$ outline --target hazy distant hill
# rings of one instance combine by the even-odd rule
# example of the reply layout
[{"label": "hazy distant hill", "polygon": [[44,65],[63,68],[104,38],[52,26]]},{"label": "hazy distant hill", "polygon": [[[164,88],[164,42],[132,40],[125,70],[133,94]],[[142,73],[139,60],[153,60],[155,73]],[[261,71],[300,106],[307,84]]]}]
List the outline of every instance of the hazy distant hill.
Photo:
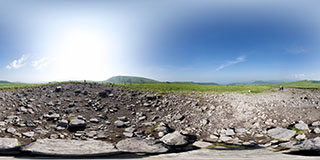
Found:
[{"label": "hazy distant hill", "polygon": [[3,80],[0,80],[0,84],[4,84],[11,83],[11,82]]},{"label": "hazy distant hill", "polygon": [[246,82],[238,82],[227,84],[230,85],[244,85],[259,84],[271,84],[280,83],[284,81],[269,80],[271,81],[260,81]]},{"label": "hazy distant hill", "polygon": [[126,76],[114,76],[116,77],[112,77],[105,81],[103,82],[114,83],[162,83],[160,82],[155,80],[142,77]]}]

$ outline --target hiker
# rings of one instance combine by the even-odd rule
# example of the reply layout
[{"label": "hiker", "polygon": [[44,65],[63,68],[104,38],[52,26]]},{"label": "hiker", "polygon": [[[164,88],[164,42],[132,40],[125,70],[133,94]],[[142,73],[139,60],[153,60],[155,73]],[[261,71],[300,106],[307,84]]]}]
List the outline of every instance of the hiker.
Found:
[{"label": "hiker", "polygon": [[248,94],[251,94],[251,90],[248,90]]},{"label": "hiker", "polygon": [[284,88],[285,87],[281,86],[279,88],[280,92],[282,90],[284,90]]},{"label": "hiker", "polygon": [[87,82],[88,81],[84,80],[84,84],[87,84]]}]

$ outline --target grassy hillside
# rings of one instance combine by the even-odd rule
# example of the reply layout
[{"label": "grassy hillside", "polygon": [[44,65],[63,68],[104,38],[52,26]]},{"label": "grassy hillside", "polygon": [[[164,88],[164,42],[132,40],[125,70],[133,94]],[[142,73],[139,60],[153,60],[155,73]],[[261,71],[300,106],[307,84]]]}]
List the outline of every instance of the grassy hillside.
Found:
[{"label": "grassy hillside", "polygon": [[[304,81],[286,82],[282,83],[270,84],[245,85],[206,85],[190,83],[162,83],[154,81],[158,83],[115,83],[116,87],[117,86],[133,89],[150,91],[165,92],[181,92],[179,91],[188,92],[193,92],[191,91],[200,92],[234,92],[247,93],[249,89],[253,93],[258,93],[277,88],[281,85],[285,88],[313,89],[320,89],[320,85],[319,81],[308,81]],[[68,81],[66,82],[61,82],[41,84],[30,84],[14,83],[0,84],[0,89],[10,89],[27,88],[39,86],[43,85],[47,85],[63,83],[83,83],[76,81]]]},{"label": "grassy hillside", "polygon": [[319,81],[312,81],[304,80],[302,81],[286,82],[281,83],[269,84],[263,84],[265,85],[269,85],[275,87],[284,86],[286,88],[292,88],[309,89],[318,89],[320,88],[320,84]]},{"label": "grassy hillside", "polygon": [[0,84],[6,84],[11,83],[11,82],[3,80],[0,80]]},{"label": "grassy hillside", "polygon": [[166,84],[168,83],[163,83],[161,84],[116,84],[116,85],[133,89],[143,90],[152,91],[158,91],[162,92],[173,91],[185,91],[190,92],[194,91],[199,92],[239,92],[244,93],[248,92],[249,89],[253,93],[259,93],[273,88],[272,86],[258,85],[211,85],[191,84],[182,84],[174,83]]},{"label": "grassy hillside", "polygon": [[141,77],[125,76],[114,76],[116,77],[111,77],[111,78],[103,82],[114,83],[127,83],[131,84],[132,83],[161,83],[161,82],[154,80],[146,78]]}]

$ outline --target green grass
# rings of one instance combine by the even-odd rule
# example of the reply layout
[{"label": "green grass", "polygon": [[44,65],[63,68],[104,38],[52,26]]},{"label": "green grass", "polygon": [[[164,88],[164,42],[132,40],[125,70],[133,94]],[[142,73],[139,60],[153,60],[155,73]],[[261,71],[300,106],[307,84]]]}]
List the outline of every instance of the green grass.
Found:
[{"label": "green grass", "polygon": [[256,85],[209,85],[189,84],[176,84],[172,83],[170,84],[166,84],[162,83],[164,84],[114,84],[118,86],[119,86],[136,90],[150,91],[161,92],[173,92],[171,91],[178,92],[180,91],[185,92],[190,92],[194,91],[201,92],[234,92],[247,93],[249,89],[250,91],[251,89],[251,93],[259,93],[273,88],[272,86]]},{"label": "green grass", "polygon": [[[34,84],[18,83],[0,83],[0,90],[4,90],[17,89],[30,88],[42,86],[49,85],[59,84],[68,83],[84,83],[81,81],[66,81],[62,82],[56,82],[44,83]],[[89,81],[88,83],[90,83]]]},{"label": "green grass", "polygon": [[308,130],[301,130],[294,127],[292,127],[291,130],[296,131],[296,132],[295,136],[296,135],[304,133],[308,133]]},{"label": "green grass", "polygon": [[215,142],[217,143],[213,143],[213,144],[208,146],[208,147],[205,148],[209,149],[213,149],[219,147],[223,147],[231,149],[241,149],[250,148],[247,146],[237,145],[233,144],[223,143]]},{"label": "green grass", "polygon": [[267,84],[245,85],[208,85],[192,84],[170,83],[148,84],[114,84],[117,86],[128,88],[136,90],[148,91],[161,92],[181,92],[179,91],[186,92],[190,92],[194,91],[199,92],[216,92],[220,93],[225,92],[233,92],[248,93],[249,90],[251,90],[251,93],[259,93],[273,89],[277,89],[280,86],[284,86],[284,88],[288,88],[309,89],[319,89],[320,87],[320,83],[315,83],[312,81],[298,81],[294,82],[290,82],[271,84]]},{"label": "green grass", "polygon": [[[294,82],[291,82],[271,84],[267,84],[245,85],[204,85],[189,83],[154,83],[150,84],[142,83],[144,84],[132,83],[133,84],[115,83],[114,85],[135,90],[150,91],[158,92],[162,93],[173,92],[215,92],[219,93],[226,92],[231,92],[248,93],[248,90],[251,90],[251,93],[259,93],[278,88],[281,84],[284,88],[313,89],[320,89],[320,83],[313,81],[298,81]],[[83,81],[67,81],[63,82],[59,82],[40,84],[34,84],[12,83],[6,83],[0,84],[0,90],[15,89],[24,88],[28,88],[46,85],[58,84],[67,83],[80,83]],[[111,83],[103,83],[108,85]],[[90,83],[92,82],[87,82]]]},{"label": "green grass", "polygon": [[146,128],[148,129],[149,133],[153,133],[158,126],[159,125],[153,125],[155,126],[150,126]]}]

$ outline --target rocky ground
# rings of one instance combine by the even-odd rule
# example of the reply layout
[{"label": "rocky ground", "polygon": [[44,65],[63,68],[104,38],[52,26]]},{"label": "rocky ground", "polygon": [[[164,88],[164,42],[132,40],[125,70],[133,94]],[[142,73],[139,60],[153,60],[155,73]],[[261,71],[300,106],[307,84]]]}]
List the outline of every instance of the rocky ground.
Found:
[{"label": "rocky ground", "polygon": [[[88,146],[82,149],[88,151],[82,154],[114,154],[120,152],[147,153],[158,153],[175,152],[194,149],[194,146],[201,148],[222,146],[227,147],[263,147],[275,150],[284,150],[289,149],[289,151],[312,150],[319,154],[320,148],[320,90],[286,89],[282,91],[275,90],[257,94],[225,93],[221,94],[207,93],[169,93],[163,94],[130,90],[109,85],[74,83],[64,83],[25,89],[0,91],[0,151],[4,152],[17,147],[21,151],[39,153],[44,153],[48,155],[55,155],[64,151],[68,155],[76,154],[70,151],[70,146],[79,147]],[[54,152],[54,148],[46,150],[42,148],[50,148],[54,143],[58,146],[65,146]],[[95,150],[95,146],[102,146],[99,150]]]}]

